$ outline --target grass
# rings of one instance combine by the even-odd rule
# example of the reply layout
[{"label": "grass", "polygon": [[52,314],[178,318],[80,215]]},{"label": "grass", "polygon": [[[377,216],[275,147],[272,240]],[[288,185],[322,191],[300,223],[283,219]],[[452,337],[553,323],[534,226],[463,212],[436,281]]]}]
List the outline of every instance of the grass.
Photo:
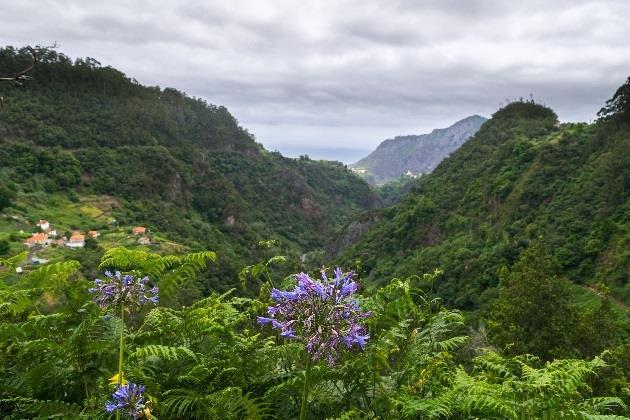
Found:
[{"label": "grass", "polygon": [[[580,312],[594,309],[598,307],[602,299],[595,288],[587,286],[571,283],[571,290],[573,302]],[[628,316],[628,310],[619,302],[613,299],[613,309],[618,316],[623,317]]]},{"label": "grass", "polygon": [[[66,195],[54,193],[36,192],[38,193],[20,193],[14,205],[4,211],[4,215],[0,215],[0,239],[8,239],[12,248],[7,255],[14,255],[27,249],[24,243],[25,239],[39,230],[35,223],[41,219],[49,221],[52,227],[57,230],[59,234],[70,231],[77,230],[84,232],[91,230],[96,230],[101,234],[96,240],[102,248],[107,249],[118,246],[147,248],[154,252],[165,253],[174,253],[186,251],[189,247],[173,242],[158,232],[150,232],[151,244],[147,246],[138,245],[138,236],[131,235],[131,226],[118,226],[114,221],[114,213],[123,207],[119,201],[109,196],[82,196],[77,200],[70,200]],[[65,247],[50,246],[39,250],[34,254],[38,257],[58,261],[72,255],[73,250]]]}]

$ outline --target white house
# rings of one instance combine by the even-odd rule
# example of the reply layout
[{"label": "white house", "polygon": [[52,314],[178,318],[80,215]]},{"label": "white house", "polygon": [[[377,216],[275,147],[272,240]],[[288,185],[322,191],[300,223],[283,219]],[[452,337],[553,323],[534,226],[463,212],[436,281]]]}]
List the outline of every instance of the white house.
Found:
[{"label": "white house", "polygon": [[73,248],[83,248],[85,245],[85,235],[80,234],[78,233],[74,233],[66,243],[66,246]]},{"label": "white house", "polygon": [[369,171],[368,170],[367,168],[359,168],[351,167],[350,170],[355,173],[360,174],[365,174]]},{"label": "white house", "polygon": [[37,225],[42,231],[46,232],[50,229],[50,225],[48,221],[46,220],[39,220],[39,221],[37,224]]}]

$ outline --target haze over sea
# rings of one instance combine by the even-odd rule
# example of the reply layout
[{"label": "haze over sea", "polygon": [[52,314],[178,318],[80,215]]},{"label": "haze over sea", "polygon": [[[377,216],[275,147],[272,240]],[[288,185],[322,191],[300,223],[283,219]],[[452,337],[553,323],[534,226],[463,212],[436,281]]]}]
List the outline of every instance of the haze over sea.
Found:
[{"label": "haze over sea", "polygon": [[[351,164],[356,162],[370,153],[372,149],[366,148],[322,147],[304,145],[300,144],[293,145],[289,144],[266,144],[265,146],[268,150],[279,151],[283,156],[295,158],[305,155],[314,160],[326,160],[339,161],[345,164]],[[338,143],[343,144],[343,142]]]}]

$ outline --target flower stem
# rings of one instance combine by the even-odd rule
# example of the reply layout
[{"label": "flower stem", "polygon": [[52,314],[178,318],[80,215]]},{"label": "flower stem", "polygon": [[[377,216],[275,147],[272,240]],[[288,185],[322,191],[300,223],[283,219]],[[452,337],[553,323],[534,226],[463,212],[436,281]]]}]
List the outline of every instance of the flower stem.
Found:
[{"label": "flower stem", "polygon": [[[123,372],[124,350],[124,331],[125,327],[124,316],[124,306],[125,305],[121,304],[121,310],[120,314],[121,322],[120,338],[119,343],[119,351],[118,374],[118,385],[121,386],[123,382]],[[120,418],[120,410],[116,410],[116,419],[119,420]]]},{"label": "flower stem", "polygon": [[307,353],[307,362],[305,374],[303,390],[302,397],[300,415],[300,420],[306,420],[306,409],[308,397],[308,382],[311,368],[312,364],[312,360],[311,355]]}]

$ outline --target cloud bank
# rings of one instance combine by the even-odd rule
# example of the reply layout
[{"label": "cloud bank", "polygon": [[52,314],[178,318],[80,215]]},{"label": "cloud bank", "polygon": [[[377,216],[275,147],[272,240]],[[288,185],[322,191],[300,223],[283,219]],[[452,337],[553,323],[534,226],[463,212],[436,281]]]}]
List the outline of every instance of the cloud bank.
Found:
[{"label": "cloud bank", "polygon": [[630,73],[630,24],[630,1],[523,1],[517,2],[472,0],[410,1],[403,0],[269,1],[263,0],[216,2],[192,1],[107,1],[25,0],[4,4],[0,18],[0,38],[5,45],[48,44],[57,40],[61,51],[73,57],[89,56],[120,69],[144,84],[174,87],[217,104],[225,105],[265,146],[295,151],[301,146],[324,149],[369,150],[385,138],[403,134],[427,132],[472,114],[489,115],[507,100],[530,96],[552,107],[564,121],[589,121]]}]

